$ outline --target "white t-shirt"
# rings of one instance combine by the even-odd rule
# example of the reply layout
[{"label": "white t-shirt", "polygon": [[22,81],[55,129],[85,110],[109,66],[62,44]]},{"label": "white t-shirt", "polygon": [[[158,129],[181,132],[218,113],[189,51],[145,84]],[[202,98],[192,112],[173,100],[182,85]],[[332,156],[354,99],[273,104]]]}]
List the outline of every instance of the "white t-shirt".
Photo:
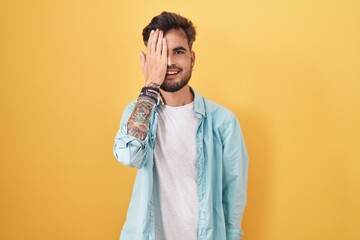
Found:
[{"label": "white t-shirt", "polygon": [[155,240],[197,240],[198,212],[197,177],[196,144],[196,133],[199,120],[195,115],[194,110],[194,102],[183,106],[173,107],[162,104],[158,105],[158,120],[156,142],[154,152],[154,186],[153,197],[155,217]]}]

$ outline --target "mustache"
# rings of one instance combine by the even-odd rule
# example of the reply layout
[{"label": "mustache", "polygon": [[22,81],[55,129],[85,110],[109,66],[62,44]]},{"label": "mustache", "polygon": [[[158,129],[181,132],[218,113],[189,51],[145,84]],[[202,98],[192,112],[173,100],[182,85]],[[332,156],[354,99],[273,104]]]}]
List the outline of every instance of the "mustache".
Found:
[{"label": "mustache", "polygon": [[181,67],[177,66],[174,64],[173,65],[169,65],[167,66],[167,70],[176,70],[180,71],[183,69]]}]

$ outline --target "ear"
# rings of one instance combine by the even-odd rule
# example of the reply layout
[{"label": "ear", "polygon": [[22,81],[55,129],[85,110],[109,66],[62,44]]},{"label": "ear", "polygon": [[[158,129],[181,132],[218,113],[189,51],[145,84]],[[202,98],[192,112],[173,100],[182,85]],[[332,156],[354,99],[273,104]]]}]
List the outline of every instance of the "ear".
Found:
[{"label": "ear", "polygon": [[194,66],[195,62],[195,52],[193,51],[191,51],[191,70]]}]

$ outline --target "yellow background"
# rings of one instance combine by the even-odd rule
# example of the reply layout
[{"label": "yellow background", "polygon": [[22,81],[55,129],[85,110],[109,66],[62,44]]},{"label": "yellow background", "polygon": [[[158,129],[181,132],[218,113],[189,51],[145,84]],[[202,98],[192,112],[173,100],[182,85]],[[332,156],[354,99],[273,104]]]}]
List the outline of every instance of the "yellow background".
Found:
[{"label": "yellow background", "polygon": [[360,156],[359,152],[360,120],[360,2],[356,0],[332,1],[319,0],[311,1],[235,1],[149,1],[87,1],[83,0],[51,1],[40,0],[24,1],[0,1],[0,106],[1,110],[0,141],[0,240],[35,239],[107,240],[117,239],[125,218],[136,170],[121,166],[112,155],[113,140],[116,133],[123,108],[136,97],[143,83],[138,53],[144,49],[141,38],[142,29],[152,18],[163,10],[174,11],[191,19],[197,27],[198,35],[194,47],[197,57],[191,84],[200,93],[232,110],[240,120],[250,157],[248,203],[243,221],[244,240],[360,240]]}]

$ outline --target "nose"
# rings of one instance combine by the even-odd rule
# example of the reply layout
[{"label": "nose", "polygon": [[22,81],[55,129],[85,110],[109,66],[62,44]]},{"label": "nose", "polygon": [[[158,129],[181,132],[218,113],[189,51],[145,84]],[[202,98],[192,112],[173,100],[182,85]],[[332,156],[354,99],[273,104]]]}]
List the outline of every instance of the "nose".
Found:
[{"label": "nose", "polygon": [[170,66],[174,65],[175,61],[174,63],[174,59],[172,55],[173,54],[168,53],[167,60],[167,65]]}]

